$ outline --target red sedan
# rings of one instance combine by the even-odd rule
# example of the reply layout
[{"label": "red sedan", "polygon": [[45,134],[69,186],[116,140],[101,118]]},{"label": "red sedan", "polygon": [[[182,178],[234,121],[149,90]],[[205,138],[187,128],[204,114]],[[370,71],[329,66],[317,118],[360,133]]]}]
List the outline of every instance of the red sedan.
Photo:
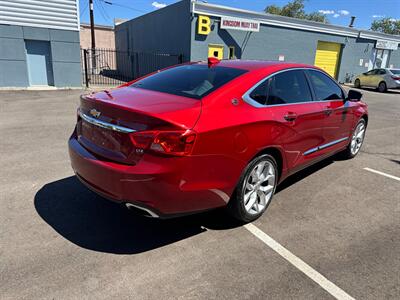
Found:
[{"label": "red sedan", "polygon": [[211,58],[208,62],[191,63],[173,67],[154,73],[113,90],[82,96],[76,128],[69,141],[69,150],[72,166],[78,178],[91,189],[107,198],[140,210],[144,215],[163,218],[207,210],[225,206],[237,218],[245,222],[255,220],[266,210],[279,183],[290,175],[327,157],[339,152],[348,158],[356,156],[362,146],[368,121],[367,105],[360,101],[362,94],[351,89],[348,94],[328,74],[313,66],[289,63],[257,61],[220,61]]}]

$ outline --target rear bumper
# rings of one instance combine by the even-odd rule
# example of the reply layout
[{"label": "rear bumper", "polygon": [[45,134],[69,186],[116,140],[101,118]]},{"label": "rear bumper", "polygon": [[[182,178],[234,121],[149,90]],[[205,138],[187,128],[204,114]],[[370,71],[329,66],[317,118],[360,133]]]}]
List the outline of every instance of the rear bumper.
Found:
[{"label": "rear bumper", "polygon": [[400,89],[400,80],[393,80],[388,83],[388,88],[391,89]]},{"label": "rear bumper", "polygon": [[[126,202],[124,203],[128,209],[133,209],[141,212],[142,215],[155,218],[167,218],[162,213],[158,211],[154,208],[148,206],[143,203],[132,203],[132,201],[130,202]],[[110,197],[108,193],[89,182],[78,174],[79,173],[75,173],[76,176],[80,181],[83,184],[89,189],[94,192],[98,194],[104,198],[114,202],[117,202],[122,203],[116,199]]]},{"label": "rear bumper", "polygon": [[158,217],[165,218],[220,207],[226,205],[233,188],[223,189],[218,189],[218,183],[210,181],[204,175],[205,171],[200,170],[199,165],[205,169],[210,167],[201,163],[196,163],[196,157],[180,157],[164,158],[145,154],[137,165],[127,165],[103,160],[91,153],[82,146],[73,135],[69,141],[69,153],[72,167],[75,173],[82,183],[95,192],[106,198],[119,203],[129,203],[148,211]]}]

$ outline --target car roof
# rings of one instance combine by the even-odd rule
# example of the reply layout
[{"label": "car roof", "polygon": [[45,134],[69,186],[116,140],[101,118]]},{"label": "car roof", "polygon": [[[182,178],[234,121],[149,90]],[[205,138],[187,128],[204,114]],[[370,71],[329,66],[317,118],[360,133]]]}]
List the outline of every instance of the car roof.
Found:
[{"label": "car roof", "polygon": [[[222,60],[216,65],[223,67],[228,67],[247,70],[250,71],[264,69],[269,67],[273,67],[281,69],[292,68],[307,68],[320,69],[312,65],[302,64],[289,62],[275,61],[252,60],[241,60],[237,59],[235,60]],[[207,64],[207,62],[199,62],[199,64]]]}]

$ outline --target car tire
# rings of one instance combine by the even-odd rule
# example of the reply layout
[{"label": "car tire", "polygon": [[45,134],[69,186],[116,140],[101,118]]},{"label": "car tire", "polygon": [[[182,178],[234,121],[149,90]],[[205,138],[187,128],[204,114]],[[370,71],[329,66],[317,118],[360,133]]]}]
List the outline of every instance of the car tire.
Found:
[{"label": "car tire", "polygon": [[357,78],[354,83],[354,87],[360,89],[361,88],[361,84],[359,79]]},{"label": "car tire", "polygon": [[378,87],[378,91],[382,93],[386,92],[387,88],[387,86],[385,82],[383,81],[379,83]]},{"label": "car tire", "polygon": [[352,133],[350,142],[346,149],[342,152],[343,157],[347,159],[351,159],[355,157],[359,152],[363,144],[365,138],[366,126],[367,128],[365,119],[362,118],[357,124],[355,128]]},{"label": "car tire", "polygon": [[265,154],[255,158],[248,164],[240,178],[239,182],[228,204],[228,212],[236,219],[242,222],[248,223],[253,221],[260,217],[265,211],[271,202],[276,189],[278,178],[278,170],[276,160],[271,155]]}]

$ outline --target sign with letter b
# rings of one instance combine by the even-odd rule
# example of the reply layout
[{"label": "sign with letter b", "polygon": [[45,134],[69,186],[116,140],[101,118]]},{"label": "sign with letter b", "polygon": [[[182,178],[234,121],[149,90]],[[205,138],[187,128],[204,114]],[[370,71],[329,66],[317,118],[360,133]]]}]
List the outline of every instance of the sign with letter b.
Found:
[{"label": "sign with letter b", "polygon": [[198,34],[203,35],[208,35],[211,31],[211,22],[210,18],[206,16],[200,16],[202,15],[198,16]]}]

